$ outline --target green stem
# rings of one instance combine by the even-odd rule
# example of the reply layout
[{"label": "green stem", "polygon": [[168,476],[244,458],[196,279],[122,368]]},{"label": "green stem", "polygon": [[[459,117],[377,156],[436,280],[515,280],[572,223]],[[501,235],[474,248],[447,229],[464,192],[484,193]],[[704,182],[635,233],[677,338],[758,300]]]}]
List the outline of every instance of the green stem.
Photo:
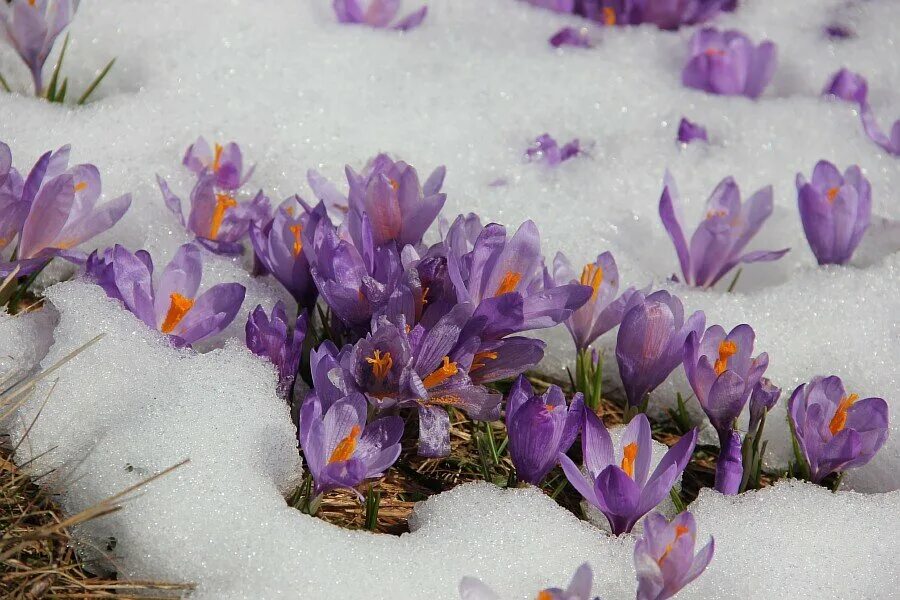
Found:
[{"label": "green stem", "polygon": [[2,74],[0,74],[0,86],[2,86],[7,93],[11,93],[12,91]]},{"label": "green stem", "polygon": [[598,354],[598,361],[596,367],[592,366],[594,370],[593,385],[592,384],[591,396],[593,407],[595,411],[599,408],[601,400],[602,390],[603,360],[602,354]]},{"label": "green stem", "polygon": [[681,513],[685,511],[686,507],[678,492],[672,487],[669,492],[670,497],[678,512]]},{"label": "green stem", "polygon": [[845,471],[844,473],[843,471],[838,474],[832,487],[832,491],[833,493],[837,493],[844,477]]},{"label": "green stem", "polygon": [[377,520],[380,504],[381,495],[379,491],[375,489],[373,485],[370,485],[367,491],[365,503],[365,528],[370,531],[375,531],[377,527]]},{"label": "green stem", "polygon": [[499,454],[494,437],[493,430],[491,426],[490,422],[485,422],[485,435],[494,465],[498,465],[500,461]]},{"label": "green stem", "polygon": [[742,268],[739,268],[734,277],[727,290],[727,292],[732,293],[740,277],[742,272]]}]

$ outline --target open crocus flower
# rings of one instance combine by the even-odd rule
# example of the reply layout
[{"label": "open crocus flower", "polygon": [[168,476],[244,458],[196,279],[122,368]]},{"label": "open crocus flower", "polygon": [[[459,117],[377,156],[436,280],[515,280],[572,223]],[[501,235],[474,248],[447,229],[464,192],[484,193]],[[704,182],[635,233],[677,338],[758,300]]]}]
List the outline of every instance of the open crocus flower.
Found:
[{"label": "open crocus flower", "polygon": [[232,142],[222,145],[215,143],[211,149],[205,138],[200,136],[195,143],[189,146],[183,159],[184,166],[199,176],[207,172],[212,175],[215,187],[221,190],[234,191],[241,187],[250,177],[255,169],[252,165],[244,174],[242,152],[237,143]]},{"label": "open crocus flower", "polygon": [[572,336],[578,350],[587,349],[595,340],[619,324],[627,311],[643,299],[643,295],[630,286],[617,296],[619,285],[618,271],[614,258],[610,252],[605,252],[597,256],[595,261],[584,266],[579,278],[575,279],[575,273],[569,261],[563,253],[557,252],[553,262],[553,277],[545,283],[546,287],[571,283],[578,283],[584,286],[590,286],[592,293],[587,302],[579,308],[565,321],[565,325]]},{"label": "open crocus flower", "polygon": [[[536,596],[536,600],[592,600],[591,590],[593,585],[593,575],[589,565],[585,562],[576,571],[569,585],[565,590],[558,588],[549,588],[539,591]],[[480,580],[472,577],[463,577],[459,585],[460,600],[500,600],[501,597]],[[596,596],[593,600],[600,600]]]},{"label": "open crocus flower", "polygon": [[367,7],[363,7],[367,0],[334,0],[333,7],[339,22],[350,24],[360,24],[375,28],[391,28],[396,30],[405,31],[412,29],[420,25],[426,16],[427,12],[427,6],[423,6],[391,26],[400,8],[401,0],[368,0]]},{"label": "open crocus flower", "polygon": [[677,135],[677,142],[684,144],[688,144],[696,140],[700,140],[708,142],[708,135],[706,129],[702,125],[692,122],[686,118],[682,118],[679,124]]},{"label": "open crocus flower", "polygon": [[299,429],[299,441],[307,467],[314,480],[313,496],[317,497],[328,491],[339,488],[353,489],[365,480],[380,477],[397,459],[401,450],[400,440],[403,432],[403,419],[397,416],[383,417],[367,424],[367,403],[363,394],[353,393],[337,401],[325,411],[318,396],[312,395],[306,399],[301,410]]},{"label": "open crocus flower", "polygon": [[867,99],[867,82],[865,78],[859,74],[844,68],[833,74],[823,91],[823,95],[829,96],[834,96],[842,100],[857,103],[864,103]]},{"label": "open crocus flower", "polygon": [[862,466],[869,462],[888,437],[888,405],[882,398],[867,398],[860,400],[857,394],[847,394],[839,376],[816,377],[807,384],[800,385],[794,391],[788,403],[788,416],[795,442],[801,469],[811,482],[819,483],[830,474]]},{"label": "open crocus flower", "polygon": [[678,199],[678,193],[672,176],[667,171],[664,182],[664,188],[659,205],[659,212],[662,222],[674,244],[686,283],[699,287],[711,287],[740,263],[766,262],[779,259],[790,250],[742,252],[772,213],[773,209],[772,186],[766,186],[752,195],[746,202],[742,203],[738,186],[731,177],[724,178],[715,189],[708,200],[704,218],[693,233],[689,246],[674,206]]},{"label": "open crocus flower", "polygon": [[701,575],[714,555],[714,541],[712,537],[707,544],[695,554],[696,534],[695,520],[690,512],[685,511],[676,516],[670,523],[665,517],[657,513],[650,514],[644,521],[643,536],[635,543],[634,560],[638,581],[637,600],[666,600],[675,596],[681,589]]},{"label": "open crocus flower", "polygon": [[13,0],[0,3],[0,32],[5,39],[19,55],[30,71],[34,85],[35,95],[40,96],[43,92],[43,84],[42,73],[44,65],[58,36],[70,23],[78,6],[78,0]]},{"label": "open crocus flower", "polygon": [[811,181],[807,181],[802,174],[798,174],[796,182],[800,215],[806,237],[819,264],[844,264],[848,262],[869,226],[871,214],[871,186],[857,165],[847,168],[843,175],[832,163],[823,160],[818,162],[814,168]]},{"label": "open crocus flower", "polygon": [[587,476],[563,452],[558,457],[568,480],[583,497],[606,516],[613,534],[617,535],[630,532],[636,523],[666,497],[690,460],[697,439],[697,430],[693,429],[670,448],[651,475],[652,443],[650,425],[646,415],[638,414],[627,426],[621,438],[621,448],[614,449],[610,435],[600,418],[593,411],[585,410],[582,437],[582,447]]},{"label": "open crocus flower", "polygon": [[690,57],[682,72],[682,81],[685,86],[705,91],[712,94],[731,95],[743,95],[754,99],[760,96],[770,81],[775,71],[777,60],[777,46],[772,42],[767,40],[756,46],[743,33],[733,30],[722,32],[712,28],[704,28],[693,35],[690,42]]},{"label": "open crocus flower", "polygon": [[148,326],[169,336],[178,345],[190,345],[219,333],[233,321],[244,300],[245,288],[237,283],[217,284],[198,295],[202,272],[201,252],[193,243],[181,246],[156,283],[153,282],[153,263],[148,253],[141,251],[133,254],[120,245],[106,251],[102,256],[95,252],[88,260],[87,272],[110,296],[123,302],[125,307]]},{"label": "open crocus flower", "polygon": [[664,291],[658,291],[648,296],[640,303],[628,311],[622,321],[617,337],[616,356],[623,385],[631,409],[645,406],[650,392],[662,383],[682,361],[685,341],[690,334],[702,331],[705,324],[705,314],[698,310],[685,321],[683,306],[679,298]]},{"label": "open crocus flower", "polygon": [[576,138],[561,146],[557,142],[553,137],[545,133],[536,138],[532,146],[527,149],[525,155],[529,161],[537,162],[542,161],[551,166],[556,166],[580,153],[580,141]]},{"label": "open crocus flower", "polygon": [[509,438],[509,452],[519,480],[538,486],[557,463],[559,454],[567,452],[577,436],[583,418],[581,412],[585,409],[581,393],[574,395],[571,406],[567,406],[564,394],[558,386],[551,386],[543,396],[536,395],[527,379],[520,375],[508,395],[506,406],[506,425]]},{"label": "open crocus flower", "polygon": [[278,373],[278,394],[292,402],[291,392],[299,367],[303,344],[307,329],[307,317],[303,311],[299,314],[291,330],[283,303],[279,301],[274,305],[270,318],[260,304],[249,314],[245,330],[246,344],[251,352],[266,359],[274,365]]}]

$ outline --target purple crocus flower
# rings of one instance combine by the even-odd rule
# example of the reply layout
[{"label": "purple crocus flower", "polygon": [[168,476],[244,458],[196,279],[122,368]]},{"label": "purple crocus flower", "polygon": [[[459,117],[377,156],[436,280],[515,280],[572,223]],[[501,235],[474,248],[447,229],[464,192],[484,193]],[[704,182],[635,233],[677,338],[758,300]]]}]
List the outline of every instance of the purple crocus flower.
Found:
[{"label": "purple crocus flower", "polygon": [[12,167],[12,155],[9,146],[4,143],[0,142],[0,252],[8,246],[16,239],[28,214],[30,203],[29,199],[23,198],[24,186],[24,181],[18,171]]},{"label": "purple crocus flower", "polygon": [[278,392],[281,397],[291,400],[290,395],[299,366],[304,340],[307,330],[307,318],[305,312],[301,312],[296,319],[293,330],[289,328],[288,319],[283,302],[279,301],[274,305],[270,318],[260,304],[249,314],[245,330],[247,347],[251,352],[268,360],[276,367],[278,374]]},{"label": "purple crocus flower", "polygon": [[479,384],[494,382],[518,376],[539,363],[543,357],[546,344],[542,340],[521,336],[508,336],[501,339],[483,341],[474,356],[468,373],[474,383]]},{"label": "purple crocus flower", "polygon": [[397,459],[401,450],[400,440],[403,432],[403,419],[397,416],[383,417],[367,424],[367,403],[363,394],[353,393],[337,401],[326,410],[317,396],[313,395],[307,398],[301,409],[299,429],[299,441],[308,469],[314,479],[313,496],[317,497],[328,491],[339,488],[353,489],[365,480],[380,477]]},{"label": "purple crocus flower", "polygon": [[685,86],[705,91],[709,93],[725,95],[743,95],[754,99],[760,96],[770,81],[775,71],[777,60],[777,47],[773,42],[766,40],[756,47],[749,38],[739,31],[733,30],[722,32],[712,28],[704,28],[693,35],[690,42],[690,57],[682,72],[682,81]]},{"label": "purple crocus flower", "polygon": [[[334,0],[333,7],[339,22],[350,24],[360,24],[375,28],[388,28],[400,9],[401,0],[368,0],[367,4],[365,0]],[[421,8],[405,17],[391,27],[396,30],[405,31],[412,29],[420,25],[426,16],[427,12],[427,6],[422,6]]]},{"label": "purple crocus flower", "polygon": [[834,96],[842,100],[857,103],[862,103],[866,101],[868,89],[866,79],[862,76],[845,68],[842,68],[830,78],[823,91],[823,95],[829,96]]},{"label": "purple crocus flower", "polygon": [[800,215],[806,237],[819,264],[844,264],[848,262],[869,226],[871,214],[871,186],[857,165],[850,166],[843,174],[831,163],[823,160],[815,165],[811,181],[807,181],[801,173],[797,175],[798,202]]},{"label": "purple crocus flower", "polygon": [[774,251],[755,251],[742,254],[744,249],[773,212],[772,186],[767,186],[754,193],[746,202],[742,204],[738,186],[731,177],[724,178],[717,186],[708,200],[704,220],[700,223],[692,236],[689,247],[674,205],[678,200],[678,193],[672,176],[667,171],[664,182],[664,188],[659,205],[660,217],[675,247],[685,281],[689,284],[699,287],[711,287],[739,263],[765,262],[780,259],[790,248]]},{"label": "purple crocus flower", "polygon": [[529,161],[537,162],[542,161],[551,167],[556,166],[580,153],[580,143],[577,138],[570,141],[561,147],[554,138],[548,134],[544,133],[536,138],[534,144],[526,150],[525,155]]},{"label": "purple crocus flower", "polygon": [[153,283],[153,263],[148,253],[140,251],[133,254],[120,245],[106,251],[101,257],[96,251],[88,260],[88,276],[101,285],[108,295],[123,302],[125,307],[148,326],[168,335],[176,345],[190,345],[219,333],[233,321],[244,301],[245,287],[237,283],[217,284],[198,295],[202,272],[201,250],[191,243],[181,246],[156,283]]},{"label": "purple crocus flower", "polygon": [[638,414],[625,428],[618,451],[614,450],[610,435],[600,418],[593,411],[583,410],[584,422],[582,434],[582,448],[587,476],[563,453],[558,454],[566,478],[584,498],[606,516],[613,534],[629,533],[640,518],[658,505],[667,495],[689,462],[696,442],[697,430],[693,429],[669,449],[651,475],[652,442],[650,424],[645,414]]},{"label": "purple crocus flower", "polygon": [[[569,585],[565,590],[558,588],[548,588],[540,591],[536,596],[537,600],[592,600],[591,590],[593,586],[593,575],[589,565],[585,562],[576,571]],[[472,577],[463,577],[459,585],[460,600],[499,600],[502,598],[480,580]],[[600,600],[596,596],[593,600]]]},{"label": "purple crocus flower", "polygon": [[583,418],[581,413],[584,409],[583,396],[579,393],[574,396],[571,405],[567,406],[564,394],[558,386],[551,386],[543,396],[536,395],[528,380],[521,375],[510,390],[506,405],[506,425],[509,438],[509,451],[518,479],[538,486],[557,463],[559,454],[567,452],[576,439]]},{"label": "purple crocus flower", "polygon": [[754,387],[750,397],[749,406],[750,417],[748,430],[752,432],[756,430],[761,421],[763,416],[773,408],[781,396],[782,390],[773,384],[769,379],[762,377]]},{"label": "purple crocus flower", "polygon": [[220,190],[234,191],[243,186],[253,173],[255,167],[251,166],[244,174],[242,152],[238,144],[234,142],[229,142],[223,146],[217,143],[211,148],[205,138],[200,136],[197,141],[188,147],[183,159],[183,165],[198,176],[207,173],[211,174],[216,188]]},{"label": "purple crocus flower", "polygon": [[644,520],[643,535],[635,544],[634,559],[638,582],[636,600],[666,600],[673,597],[688,584],[701,575],[713,557],[715,547],[713,538],[695,554],[696,528],[694,517],[690,512],[685,511],[676,516],[670,524],[662,514],[653,513]]},{"label": "purple crocus flower", "polygon": [[584,350],[602,335],[621,323],[624,314],[643,300],[643,295],[630,286],[618,296],[619,278],[616,264],[611,252],[605,252],[597,256],[595,261],[584,266],[579,279],[576,280],[571,264],[562,252],[558,252],[553,261],[553,277],[546,282],[546,287],[571,283],[577,283],[591,288],[592,293],[587,303],[573,312],[565,322],[578,350]]},{"label": "purple crocus flower", "polygon": [[810,481],[819,483],[830,474],[862,466],[869,462],[888,438],[888,405],[882,398],[867,398],[860,400],[857,394],[847,394],[840,377],[814,377],[808,384],[802,384],[795,389],[788,403],[788,416],[795,442]]},{"label": "purple crocus flower", "polygon": [[679,298],[664,291],[658,291],[648,296],[625,314],[618,332],[616,350],[616,358],[629,406],[635,408],[645,405],[649,393],[663,382],[682,361],[685,341],[691,333],[699,334],[705,326],[705,314],[701,311],[696,311],[685,321],[683,306]]},{"label": "purple crocus flower", "polygon": [[679,124],[677,135],[677,142],[684,144],[688,144],[695,140],[701,140],[708,143],[708,135],[705,127],[691,121],[686,118],[682,118]]},{"label": "purple crocus flower", "polygon": [[740,492],[744,470],[742,450],[742,439],[740,433],[734,429],[727,434],[722,436],[724,443],[720,448],[716,467],[715,486],[716,491],[726,495],[734,495]]},{"label": "purple crocus flower", "polygon": [[576,27],[563,27],[547,40],[553,47],[558,48],[564,46],[568,46],[584,48],[592,48],[594,44],[590,34],[590,30],[586,27],[574,28]]},{"label": "purple crocus flower", "polygon": [[70,23],[78,6],[78,0],[13,0],[0,3],[0,34],[19,55],[31,72],[36,96],[40,96],[43,92],[42,73],[44,65],[58,36]]},{"label": "purple crocus flower", "polygon": [[867,92],[868,88],[866,79],[860,74],[842,68],[832,76],[823,91],[823,95],[830,95],[859,105],[859,111],[864,130],[867,136],[889,154],[900,156],[900,120],[895,121],[889,134],[884,132],[878,123],[877,117],[868,102]]}]

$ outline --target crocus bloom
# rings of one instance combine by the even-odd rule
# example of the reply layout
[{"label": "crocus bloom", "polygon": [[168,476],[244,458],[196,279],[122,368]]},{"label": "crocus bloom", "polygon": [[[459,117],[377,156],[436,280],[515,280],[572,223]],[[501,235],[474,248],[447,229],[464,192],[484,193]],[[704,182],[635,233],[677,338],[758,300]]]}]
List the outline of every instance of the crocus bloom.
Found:
[{"label": "crocus bloom", "polygon": [[554,138],[548,134],[544,133],[536,138],[532,146],[527,149],[525,155],[529,161],[542,161],[551,166],[556,166],[562,162],[576,156],[580,151],[580,143],[577,138],[570,141],[561,147]]},{"label": "crocus bloom", "polygon": [[[400,0],[368,0],[367,7],[362,7],[366,0],[334,0],[333,7],[339,22],[351,24],[361,24],[376,28],[387,28],[397,15],[401,4]],[[427,14],[427,6],[422,6],[421,8],[405,17],[391,27],[392,29],[404,31],[412,29],[420,25]]]},{"label": "crocus bloom", "polygon": [[18,235],[27,216],[30,205],[30,199],[23,198],[24,186],[24,181],[18,171],[12,167],[12,155],[9,146],[4,143],[0,142],[0,251],[6,248]]},{"label": "crocus bloom", "polygon": [[807,384],[800,385],[794,391],[788,403],[788,416],[797,445],[808,470],[811,482],[818,483],[832,473],[862,466],[869,462],[888,437],[888,405],[882,398],[867,398],[860,400],[857,394],[847,394],[839,376],[816,377]]},{"label": "crocus bloom", "polygon": [[744,249],[773,211],[772,186],[766,186],[752,195],[746,202],[742,203],[738,186],[731,177],[724,178],[715,189],[708,200],[704,218],[694,232],[688,245],[682,226],[676,214],[675,204],[678,200],[678,193],[671,175],[667,171],[659,206],[660,217],[675,247],[685,281],[689,284],[699,287],[711,287],[739,263],[747,263],[773,261],[782,257],[789,249],[774,251],[755,251],[741,254]]},{"label": "crocus bloom", "polygon": [[125,307],[148,326],[168,335],[178,345],[189,345],[219,333],[233,321],[244,300],[245,288],[237,283],[217,284],[198,295],[202,272],[201,252],[193,243],[181,246],[156,283],[153,282],[153,264],[149,254],[140,251],[134,254],[119,245],[107,250],[102,257],[96,251],[88,260],[88,275],[104,288],[108,295],[122,301]]},{"label": "crocus bloom", "polygon": [[667,495],[689,462],[696,442],[697,432],[694,428],[670,448],[651,475],[652,442],[650,424],[645,414],[638,414],[628,425],[622,435],[620,448],[614,449],[610,435],[600,418],[590,410],[584,410],[584,427],[582,433],[582,447],[587,476],[562,452],[559,459],[568,480],[583,497],[606,516],[614,535],[630,532],[638,520],[659,504]]},{"label": "crocus bloom", "polygon": [[[591,591],[593,584],[593,575],[589,565],[585,562],[576,571],[568,587],[564,590],[557,588],[548,588],[541,591],[536,595],[537,600],[591,600]],[[500,596],[478,579],[471,577],[463,577],[459,585],[460,600],[500,600]],[[593,600],[599,600],[595,596]]]},{"label": "crocus bloom", "polygon": [[575,278],[571,264],[562,252],[558,252],[553,261],[553,276],[544,284],[550,288],[554,283],[560,285],[571,283],[578,283],[584,286],[590,286],[592,293],[586,304],[573,312],[564,324],[572,336],[577,349],[582,350],[587,348],[602,335],[618,325],[627,311],[643,300],[643,295],[630,286],[618,297],[619,278],[616,264],[611,252],[605,252],[597,256],[595,261],[584,266],[579,278]]},{"label": "crocus bloom", "polygon": [[679,143],[688,144],[695,140],[700,140],[708,142],[708,135],[705,127],[691,121],[686,118],[682,118],[679,125],[677,136],[677,140]]},{"label": "crocus bloom", "polygon": [[797,175],[798,202],[800,215],[806,237],[819,264],[844,264],[848,262],[870,224],[871,210],[871,186],[857,165],[850,166],[843,174],[831,163],[823,160],[815,165],[810,183],[801,173]]},{"label": "crocus bloom", "polygon": [[720,448],[716,467],[715,488],[719,492],[726,495],[734,495],[739,493],[743,476],[742,438],[739,432],[731,429],[728,434],[722,436],[724,443]]},{"label": "crocus bloom", "polygon": [[78,0],[12,0],[8,3],[4,2],[0,3],[0,33],[19,55],[31,72],[36,95],[41,95],[43,91],[42,69],[58,36],[70,23],[78,6]]},{"label": "crocus bloom", "polygon": [[712,28],[704,28],[694,34],[690,42],[690,57],[682,73],[682,81],[685,86],[705,91],[709,93],[725,95],[743,95],[753,99],[760,96],[770,81],[775,71],[777,60],[777,46],[770,41],[764,41],[756,47],[744,33],[733,30],[722,32]]},{"label": "crocus bloom", "polygon": [[719,325],[713,325],[702,334],[694,332],[688,335],[684,348],[684,368],[689,382],[698,400],[720,437],[720,443],[723,449],[737,418],[746,404],[753,390],[768,366],[768,355],[764,352],[752,358],[755,334],[748,324],[740,324],[728,333]]},{"label": "crocus bloom", "polygon": [[634,559],[638,582],[636,600],[665,600],[673,597],[688,584],[701,575],[713,557],[715,540],[711,539],[695,556],[696,530],[695,520],[690,512],[685,511],[676,516],[670,524],[662,514],[653,513],[644,520],[643,535],[635,544]]},{"label": "crocus bloom", "polygon": [[307,398],[301,410],[299,429],[299,441],[308,469],[314,480],[313,497],[337,488],[353,488],[365,480],[380,477],[397,459],[401,450],[400,439],[403,432],[403,419],[397,416],[383,417],[367,424],[367,403],[363,394],[353,393],[337,401],[326,410],[317,396],[313,395]]},{"label": "crocus bloom", "polygon": [[842,100],[858,103],[864,103],[867,99],[867,82],[865,78],[859,74],[843,68],[834,74],[826,85],[823,91],[823,95],[829,95],[834,96]]},{"label": "crocus bloom", "polygon": [[749,406],[750,419],[748,429],[753,433],[762,419],[763,415],[767,413],[774,407],[781,395],[782,390],[773,384],[769,379],[762,377],[754,387],[750,397]]},{"label": "crocus bloom", "polygon": [[543,396],[536,395],[527,379],[520,375],[508,395],[506,406],[506,425],[509,438],[509,451],[518,479],[538,486],[557,463],[559,454],[567,452],[574,442],[581,425],[584,407],[582,394],[576,394],[568,408],[562,390],[557,386],[551,386]]},{"label": "crocus bloom", "polygon": [[251,166],[244,174],[242,152],[238,144],[234,142],[228,142],[223,146],[216,142],[211,149],[205,138],[200,136],[195,143],[189,146],[183,158],[183,165],[198,175],[208,172],[213,176],[215,185],[220,190],[234,191],[241,187],[251,176],[255,167]]},{"label": "crocus bloom", "polygon": [[249,314],[245,330],[247,347],[251,352],[268,360],[276,367],[278,374],[278,393],[282,397],[292,400],[289,396],[298,370],[305,336],[307,331],[307,320],[305,311],[299,314],[291,331],[283,302],[280,301],[274,305],[270,319],[261,305]]},{"label": "crocus bloom", "polygon": [[564,27],[549,38],[549,42],[553,47],[558,48],[564,46],[587,48],[593,47],[593,42],[588,28],[584,27],[579,28],[569,27]]},{"label": "crocus bloom", "polygon": [[616,357],[624,389],[630,406],[639,407],[644,403],[649,393],[663,382],[682,361],[685,341],[692,332],[697,333],[703,330],[705,323],[705,314],[698,310],[685,321],[683,306],[679,298],[664,291],[658,291],[648,296],[625,314],[618,332],[616,350]]}]

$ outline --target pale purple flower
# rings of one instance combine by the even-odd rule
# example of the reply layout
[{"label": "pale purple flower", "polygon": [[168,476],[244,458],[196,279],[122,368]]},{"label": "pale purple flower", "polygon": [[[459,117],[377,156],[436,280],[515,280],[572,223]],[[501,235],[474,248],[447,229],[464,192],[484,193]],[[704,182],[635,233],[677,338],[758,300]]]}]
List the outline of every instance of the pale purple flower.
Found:
[{"label": "pale purple flower", "polygon": [[667,171],[664,181],[664,188],[659,205],[659,211],[663,224],[674,244],[686,283],[699,287],[711,287],[740,263],[766,262],[779,259],[790,250],[742,252],[772,213],[773,209],[772,186],[767,186],[754,193],[746,202],[742,203],[738,186],[730,176],[722,180],[708,199],[704,217],[692,236],[689,246],[677,215],[675,205],[678,201],[678,195],[673,178]]},{"label": "pale purple flower", "polygon": [[229,142],[224,145],[216,143],[211,148],[204,137],[200,136],[186,151],[183,160],[183,165],[199,176],[207,173],[212,175],[215,187],[221,190],[234,191],[241,187],[251,176],[255,167],[251,166],[245,173],[244,171],[242,151],[237,143]]},{"label": "pale purple flower", "polygon": [[684,144],[688,144],[696,140],[701,140],[708,143],[708,135],[705,127],[691,121],[686,118],[682,118],[679,124],[677,135],[677,142]]},{"label": "pale purple flower", "polygon": [[24,186],[24,180],[17,170],[12,167],[12,155],[9,146],[4,143],[0,142],[0,252],[8,246],[16,239],[28,214],[31,198],[23,198]]},{"label": "pale purple flower", "polygon": [[634,561],[638,582],[636,600],[666,600],[675,596],[681,589],[701,575],[713,557],[715,547],[713,538],[695,554],[696,528],[694,517],[690,512],[685,511],[676,516],[670,523],[660,513],[653,513],[644,520],[643,535],[635,544]]},{"label": "pale purple flower", "polygon": [[557,142],[553,137],[545,133],[536,138],[534,143],[526,150],[525,155],[529,161],[539,162],[542,161],[550,166],[556,166],[580,153],[580,143],[577,138],[572,140],[561,146]]},{"label": "pale purple flower", "polygon": [[759,382],[755,385],[750,397],[749,406],[750,417],[748,431],[754,432],[765,414],[771,411],[781,396],[782,390],[773,384],[769,379],[762,377]]},{"label": "pale purple flower", "polygon": [[694,34],[690,42],[690,57],[682,73],[682,81],[685,86],[702,90],[709,93],[725,95],[742,95],[752,98],[757,98],[762,94],[775,72],[777,61],[777,46],[772,42],[767,40],[756,46],[749,38],[739,31],[733,30],[722,32],[712,28],[704,28]]},{"label": "pale purple flower", "polygon": [[334,0],[333,7],[339,22],[350,24],[360,24],[375,28],[391,28],[396,30],[405,31],[415,28],[421,24],[427,13],[427,6],[423,6],[391,26],[400,8],[401,0]]},{"label": "pale purple flower", "polygon": [[253,353],[266,359],[274,365],[278,373],[278,392],[281,397],[291,400],[290,395],[298,370],[307,329],[307,319],[305,311],[299,314],[291,330],[284,304],[280,301],[274,305],[270,318],[260,304],[249,314],[245,330],[247,348]]},{"label": "pale purple flower", "polygon": [[867,99],[868,88],[866,79],[862,76],[845,68],[842,68],[830,78],[823,91],[823,95],[829,96],[833,96],[842,100],[857,103],[864,103]]},{"label": "pale purple flower", "polygon": [[[593,575],[589,565],[585,562],[576,571],[566,589],[556,588],[547,588],[537,593],[537,600],[593,600],[600,600],[596,597],[592,597],[591,592],[593,584]],[[463,577],[459,585],[459,592],[461,600],[500,600],[501,597],[480,580],[472,577]]]},{"label": "pale purple flower", "polygon": [[43,92],[43,84],[42,73],[44,65],[58,36],[71,23],[80,0],[12,0],[0,3],[0,35],[17,53],[30,70],[36,95],[40,96]]}]

